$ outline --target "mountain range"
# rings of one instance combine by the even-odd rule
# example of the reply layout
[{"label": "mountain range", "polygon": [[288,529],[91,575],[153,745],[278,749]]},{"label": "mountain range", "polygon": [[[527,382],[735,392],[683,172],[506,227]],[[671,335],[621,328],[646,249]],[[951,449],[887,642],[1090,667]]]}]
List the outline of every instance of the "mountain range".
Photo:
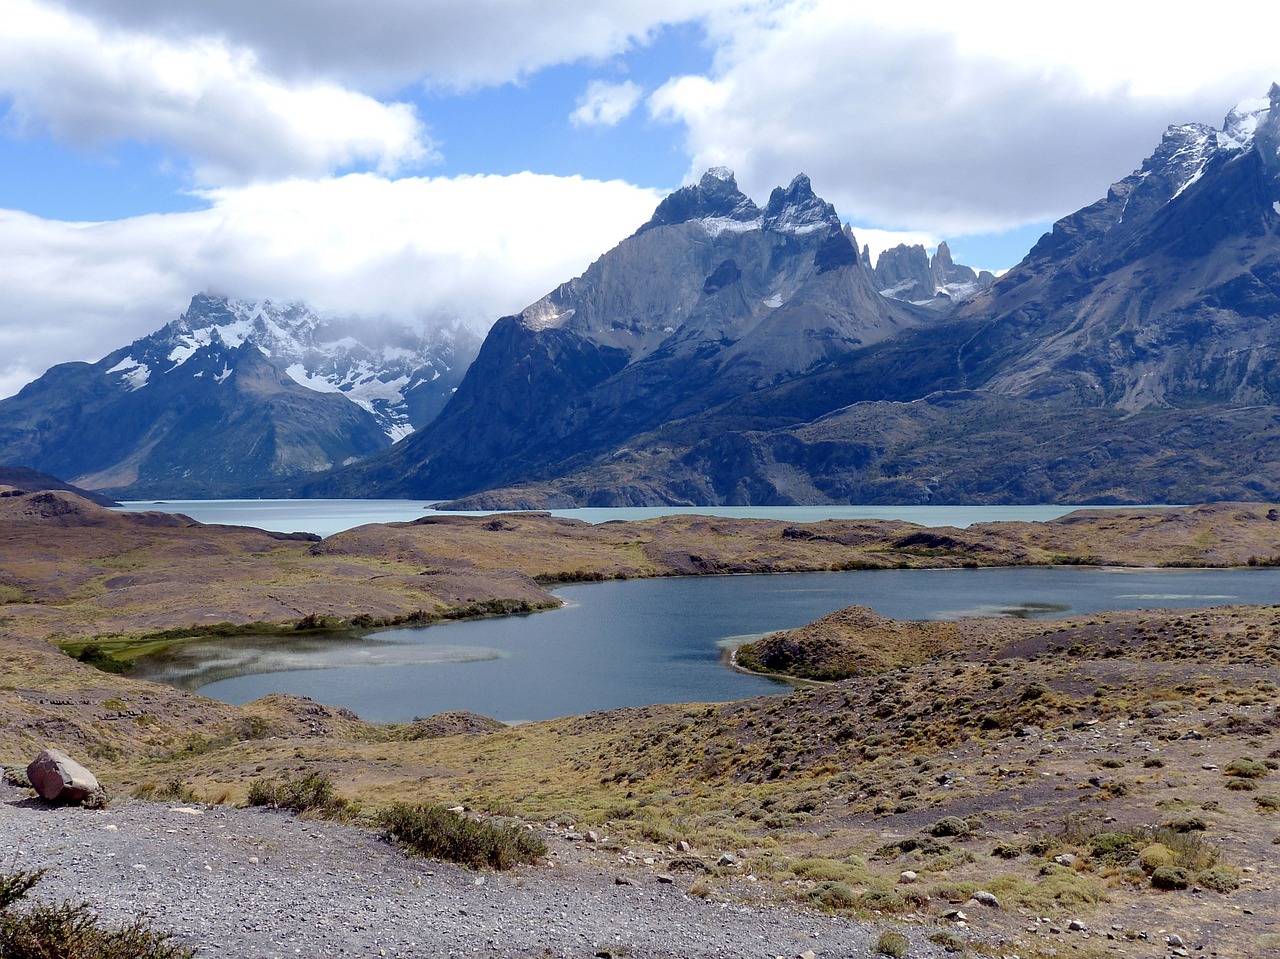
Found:
[{"label": "mountain range", "polygon": [[931,258],[918,246],[884,251],[875,262],[802,173],[758,206],[722,167],[667,197],[643,225],[578,276],[494,324],[472,361],[461,338],[418,345],[317,319],[302,307],[253,306],[199,296],[182,319],[95,364],[65,364],[0,405],[0,462],[23,463],[110,492],[241,490],[280,495],[454,498],[456,506],[478,508],[673,504],[1159,502],[1280,498],[1280,85],[1264,98],[1239,104],[1219,127],[1188,123],[1170,127],[1150,157],[1092,204],[1058,221],[1017,266],[998,278],[954,263],[945,242]]},{"label": "mountain range", "polygon": [[929,263],[922,250],[900,249],[875,265],[801,175],[758,208],[722,169],[663,200],[651,220],[575,279],[494,326],[453,400],[437,420],[393,448],[315,483],[306,492],[460,497],[453,505],[490,508],[588,505],[993,502],[1152,502],[1280,498],[1280,376],[1276,347],[1280,308],[1280,85],[1264,99],[1240,104],[1219,128],[1197,123],[1171,127],[1142,167],[1111,186],[1101,200],[1058,221],[1017,266],[998,279],[956,271],[944,246]]},{"label": "mountain range", "polygon": [[390,321],[321,319],[303,304],[252,303],[200,293],[180,318],[93,363],[61,363],[0,405],[0,463],[28,466],[119,497],[200,497],[233,495],[282,477],[327,470],[375,453],[430,421],[446,405],[479,346],[479,337],[463,326],[422,333]]}]

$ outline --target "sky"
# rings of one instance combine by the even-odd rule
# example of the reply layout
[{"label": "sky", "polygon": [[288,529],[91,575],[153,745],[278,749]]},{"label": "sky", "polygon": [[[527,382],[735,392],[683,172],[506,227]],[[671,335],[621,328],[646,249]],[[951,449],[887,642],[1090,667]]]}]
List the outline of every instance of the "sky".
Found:
[{"label": "sky", "polygon": [[1266,38],[1280,25],[1273,3],[1220,2],[1210,17],[1154,16],[1147,5],[1079,1],[1052,9],[1005,2],[870,4],[853,0],[224,0],[0,0],[0,397],[11,395],[54,363],[98,359],[178,317],[196,292],[307,303],[322,314],[384,316],[424,325],[464,321],[478,330],[540,298],[635,230],[663,196],[719,164],[734,169],[740,188],[759,203],[802,171],[874,253],[900,242],[949,245],[956,262],[998,271],[1013,266],[1053,221],[1096,199],[1149,156],[1170,123],[1220,123],[1235,102],[1263,96],[1280,71]]}]

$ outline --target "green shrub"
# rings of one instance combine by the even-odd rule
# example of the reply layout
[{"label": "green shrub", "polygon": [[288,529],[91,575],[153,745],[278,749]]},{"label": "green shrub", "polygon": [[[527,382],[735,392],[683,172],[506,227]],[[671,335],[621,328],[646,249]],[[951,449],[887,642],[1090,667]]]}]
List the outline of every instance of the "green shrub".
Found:
[{"label": "green shrub", "polygon": [[546,843],[540,835],[515,825],[476,820],[436,804],[397,804],[380,812],[378,818],[384,840],[397,843],[413,854],[460,863],[475,868],[487,866],[497,869],[508,869],[520,863],[531,863],[547,853]]},{"label": "green shrub", "polygon": [[894,892],[886,890],[869,889],[857,895],[856,904],[858,908],[870,911],[893,912],[900,912],[904,910],[905,906],[904,900]]},{"label": "green shrub", "polygon": [[8,908],[22,898],[43,877],[43,870],[18,872],[0,875],[0,955],[6,959],[192,959],[194,950],[175,943],[172,934],[156,932],[143,917],[127,925],[118,927],[104,925],[87,904],[61,903],[53,904],[37,903],[20,912],[12,912]]},{"label": "green shrub", "polygon": [[1187,870],[1179,866],[1163,865],[1155,869],[1151,876],[1151,883],[1154,888],[1173,890],[1186,889],[1190,884],[1190,876]]},{"label": "green shrub", "polygon": [[1223,769],[1225,775],[1250,779],[1265,777],[1270,771],[1265,763],[1242,757],[1231,760]]},{"label": "green shrub", "polygon": [[1207,823],[1200,817],[1187,817],[1168,821],[1162,824],[1166,828],[1178,833],[1184,833],[1207,830]]},{"label": "green shrub", "polygon": [[893,957],[897,959],[906,956],[909,946],[909,942],[905,936],[895,931],[885,931],[880,934],[873,949],[875,954]]},{"label": "green shrub", "polygon": [[942,946],[946,953],[962,953],[966,951],[966,944],[964,939],[958,934],[950,930],[942,930],[928,935],[928,940],[934,944]]},{"label": "green shrub", "polygon": [[1139,861],[1143,870],[1149,874],[1153,873],[1156,869],[1167,866],[1171,866],[1175,863],[1176,858],[1172,850],[1162,843],[1153,843],[1140,850]]},{"label": "green shrub", "polygon": [[806,898],[814,905],[827,911],[836,911],[854,908],[857,903],[857,893],[848,884],[838,881],[824,881],[809,889],[805,894]]},{"label": "green shrub", "polygon": [[28,891],[38,883],[46,871],[42,870],[24,870],[0,875],[0,910],[5,910],[11,905],[24,897]]},{"label": "green shrub", "polygon": [[1254,802],[1261,810],[1268,811],[1275,811],[1280,810],[1280,796],[1273,794],[1265,794],[1254,797]]},{"label": "green shrub", "polygon": [[927,831],[934,837],[951,837],[964,838],[969,836],[971,832],[971,827],[965,820],[954,816],[949,816],[935,822]]},{"label": "green shrub", "polygon": [[1112,863],[1124,863],[1130,861],[1136,852],[1136,839],[1131,833],[1106,832],[1097,834],[1089,839],[1089,844],[1092,855],[1103,862]]},{"label": "green shrub", "polygon": [[311,813],[330,818],[344,818],[352,811],[347,801],[338,797],[331,781],[323,774],[312,772],[299,777],[277,780],[271,777],[265,777],[255,780],[250,786],[246,804],[252,806],[268,806],[292,811],[298,814]]},{"label": "green shrub", "polygon": [[1198,883],[1206,888],[1223,893],[1231,892],[1239,888],[1240,880],[1235,870],[1227,867],[1217,866],[1199,873],[1196,878]]}]

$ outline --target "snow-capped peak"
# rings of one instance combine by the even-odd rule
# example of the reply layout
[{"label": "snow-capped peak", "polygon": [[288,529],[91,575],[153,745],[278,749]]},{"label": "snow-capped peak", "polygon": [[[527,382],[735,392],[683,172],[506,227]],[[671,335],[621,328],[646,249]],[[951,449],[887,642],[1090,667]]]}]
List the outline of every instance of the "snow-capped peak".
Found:
[{"label": "snow-capped peak", "polygon": [[840,232],[841,226],[833,206],[814,195],[808,175],[801,173],[794,178],[787,188],[774,188],[764,213],[766,227],[778,232],[800,235],[833,228]]},{"label": "snow-capped peak", "polygon": [[339,392],[374,415],[393,442],[424,423],[410,421],[408,392],[456,371],[447,381],[458,380],[478,347],[478,338],[465,328],[442,328],[426,334],[390,320],[323,319],[302,303],[249,302],[205,293],[194,296],[186,313],[157,332],[133,343],[107,373],[118,375],[127,390],[140,390],[157,376],[181,371],[198,379],[208,374],[216,384],[226,383],[237,361],[231,354],[247,345],[253,347],[289,378],[303,387],[321,392]]},{"label": "snow-capped peak", "polygon": [[1217,138],[1219,147],[1223,149],[1242,150],[1252,146],[1258,126],[1265,120],[1271,109],[1272,103],[1270,98],[1252,98],[1240,101],[1226,116],[1222,129]]}]

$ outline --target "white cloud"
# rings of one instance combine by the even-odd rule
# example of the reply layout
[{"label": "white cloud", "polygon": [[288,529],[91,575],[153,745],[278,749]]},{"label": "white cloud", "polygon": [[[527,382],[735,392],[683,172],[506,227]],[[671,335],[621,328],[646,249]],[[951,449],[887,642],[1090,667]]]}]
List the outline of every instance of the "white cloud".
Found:
[{"label": "white cloud", "polygon": [[740,17],[712,17],[710,30],[719,50],[710,75],[673,78],[648,98],[651,115],[685,125],[690,178],[712,165],[730,165],[746,191],[757,197],[801,170],[811,175],[816,189],[854,221],[950,236],[1001,229],[1063,215],[1095,199],[1149,155],[1167,124],[1196,120],[1218,122],[1237,99],[1265,92],[1275,71],[1273,51],[1265,44],[1241,44],[1240,23],[1274,20],[1269,4],[1246,2],[1233,15],[1202,18],[1152,17],[1144,6],[1085,1],[1055,10],[994,1],[965,4],[923,0],[907,8],[833,0],[788,0]]},{"label": "white cloud", "polygon": [[615,83],[593,79],[588,85],[584,93],[577,101],[576,108],[570,115],[570,122],[576,126],[615,126],[632,113],[642,97],[643,91],[639,85],[631,81]]},{"label": "white cloud", "polygon": [[0,210],[0,358],[0,396],[11,394],[56,362],[97,359],[179,316],[193,293],[210,289],[252,299],[303,300],[326,314],[387,315],[417,323],[460,317],[481,330],[499,316],[519,310],[588,265],[651,216],[659,196],[623,183],[525,175],[388,179],[368,174],[209,191],[210,208],[199,212],[144,216],[104,223],[66,223]]},{"label": "white cloud", "polygon": [[337,76],[359,85],[379,83],[390,89],[425,78],[435,87],[462,88],[511,82],[550,65],[612,57],[644,42],[662,25],[693,21],[708,13],[733,11],[770,0],[540,0],[362,0],[181,0],[65,0],[68,4],[105,21],[148,29],[161,25],[175,35],[222,35],[258,51],[272,69],[288,74]]},{"label": "white cloud", "polygon": [[424,127],[409,104],[385,103],[327,81],[284,81],[263,71],[254,52],[211,37],[175,39],[121,29],[106,29],[87,19],[32,0],[8,0],[0,30],[0,95],[12,100],[6,123],[19,134],[46,131],[61,141],[80,146],[94,146],[129,139],[165,143],[191,158],[199,183],[217,184],[284,175],[317,175],[364,163],[387,173],[429,159],[433,151]]}]

